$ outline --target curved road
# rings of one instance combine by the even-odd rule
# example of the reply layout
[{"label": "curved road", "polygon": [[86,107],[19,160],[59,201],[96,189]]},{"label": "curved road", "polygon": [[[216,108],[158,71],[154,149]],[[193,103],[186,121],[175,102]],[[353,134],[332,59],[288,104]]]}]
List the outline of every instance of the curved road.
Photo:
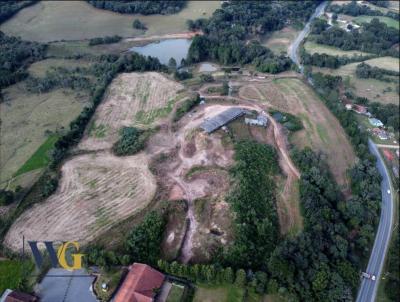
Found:
[{"label": "curved road", "polygon": [[289,56],[296,65],[298,65],[301,71],[302,71],[302,65],[300,65],[300,61],[298,53],[298,48],[301,43],[305,37],[309,34],[311,22],[316,18],[320,16],[324,11],[328,3],[329,2],[325,1],[318,6],[303,29],[289,47],[288,52],[289,52]]},{"label": "curved road", "polygon": [[[377,167],[382,177],[381,187],[382,195],[382,201],[380,223],[376,235],[374,244],[366,271],[368,273],[376,275],[376,281],[371,281],[373,280],[363,278],[360,287],[357,298],[357,302],[371,302],[375,301],[383,266],[388,247],[390,243],[391,233],[393,222],[394,205],[393,194],[396,194],[392,187],[389,173],[380,154],[376,145],[369,139],[369,150],[377,159]],[[388,194],[388,190],[390,190],[391,194]]]}]

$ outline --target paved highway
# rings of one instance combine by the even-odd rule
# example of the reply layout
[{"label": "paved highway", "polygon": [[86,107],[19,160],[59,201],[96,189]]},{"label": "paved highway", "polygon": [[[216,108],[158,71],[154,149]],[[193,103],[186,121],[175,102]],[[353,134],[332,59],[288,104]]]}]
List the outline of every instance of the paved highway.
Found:
[{"label": "paved highway", "polygon": [[326,1],[325,1],[318,6],[313,14],[303,29],[299,34],[295,40],[293,41],[288,50],[290,58],[291,58],[294,63],[299,66],[300,70],[302,70],[302,66],[300,64],[300,59],[298,53],[298,48],[301,43],[305,37],[309,34],[310,30],[310,25],[313,20],[318,17],[323,13],[328,2]]},{"label": "paved highway", "polygon": [[[394,205],[393,194],[397,194],[393,189],[391,185],[390,177],[381,155],[378,150],[377,146],[369,139],[369,150],[377,159],[377,167],[382,177],[381,187],[382,195],[381,217],[368,265],[366,271],[368,273],[376,275],[376,281],[371,281],[373,280],[363,278],[360,287],[357,298],[357,302],[371,302],[375,301],[384,262],[390,242],[393,224]],[[390,190],[390,194],[388,194],[388,190]]]}]

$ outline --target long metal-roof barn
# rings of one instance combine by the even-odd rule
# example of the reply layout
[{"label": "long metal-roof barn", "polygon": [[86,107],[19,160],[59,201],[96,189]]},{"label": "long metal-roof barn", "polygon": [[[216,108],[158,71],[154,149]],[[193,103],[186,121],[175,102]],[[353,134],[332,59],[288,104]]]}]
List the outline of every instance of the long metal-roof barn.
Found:
[{"label": "long metal-roof barn", "polygon": [[219,114],[209,119],[204,121],[199,127],[208,133],[210,133],[216,130],[230,122],[238,118],[247,113],[245,109],[237,107],[233,108],[230,108]]}]

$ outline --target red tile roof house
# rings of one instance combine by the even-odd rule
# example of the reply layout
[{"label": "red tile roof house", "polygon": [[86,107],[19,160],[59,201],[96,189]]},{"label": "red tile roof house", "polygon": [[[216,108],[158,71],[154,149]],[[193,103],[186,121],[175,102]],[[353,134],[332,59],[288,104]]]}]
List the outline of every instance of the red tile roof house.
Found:
[{"label": "red tile roof house", "polygon": [[165,277],[164,275],[156,270],[145,264],[138,263],[134,263],[131,267],[125,279],[119,289],[112,302],[153,302],[156,295],[156,290],[160,289],[164,281]]}]

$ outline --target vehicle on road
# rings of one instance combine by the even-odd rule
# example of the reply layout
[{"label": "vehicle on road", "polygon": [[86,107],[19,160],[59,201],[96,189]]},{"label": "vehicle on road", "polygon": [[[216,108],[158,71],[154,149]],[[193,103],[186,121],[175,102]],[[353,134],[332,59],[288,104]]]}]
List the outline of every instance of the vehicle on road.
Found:
[{"label": "vehicle on road", "polygon": [[364,272],[362,272],[362,277],[367,278],[365,279],[370,279],[374,281],[376,280],[376,276],[375,275]]},{"label": "vehicle on road", "polygon": [[386,191],[388,192],[386,193],[391,194],[391,191],[389,190]]}]

